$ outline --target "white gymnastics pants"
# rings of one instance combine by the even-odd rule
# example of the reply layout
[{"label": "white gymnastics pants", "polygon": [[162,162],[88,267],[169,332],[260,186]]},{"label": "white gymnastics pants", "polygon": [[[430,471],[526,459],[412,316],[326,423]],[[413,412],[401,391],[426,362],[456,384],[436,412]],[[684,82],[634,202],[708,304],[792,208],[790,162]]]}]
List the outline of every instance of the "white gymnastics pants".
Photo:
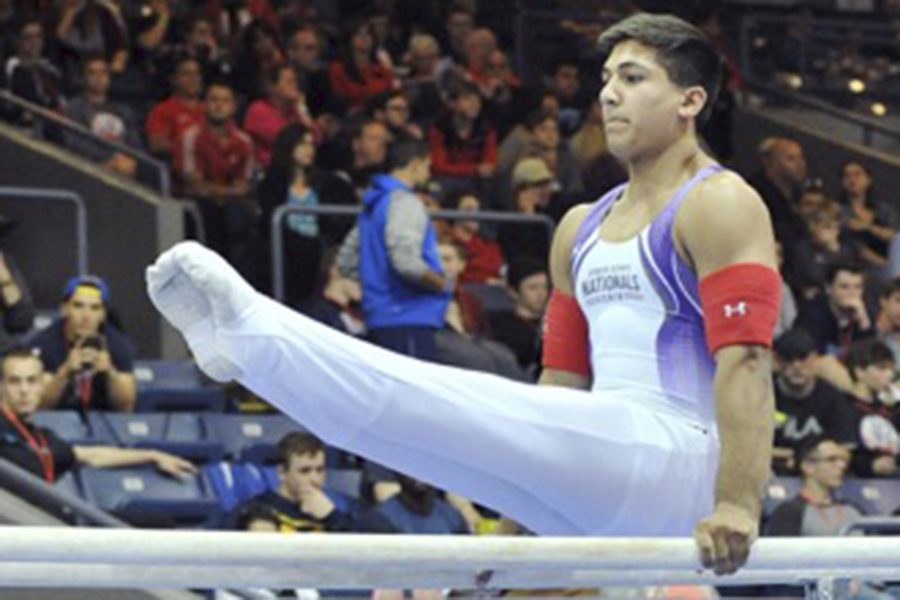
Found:
[{"label": "white gymnastics pants", "polygon": [[[424,362],[385,350],[326,327],[254,291],[221,261],[206,265],[210,252],[186,257],[164,255],[148,274],[151,298],[169,319],[183,330],[202,367],[211,348],[237,368],[231,376],[329,443],[489,506],[538,533],[562,535],[647,536],[690,535],[697,521],[711,512],[718,445],[715,434],[690,421],[660,410],[630,390],[600,393],[520,383],[489,374]],[[193,262],[187,270],[196,279],[221,278],[212,284],[213,294],[243,294],[233,313],[218,310],[214,325],[203,320],[207,300],[179,289],[183,282],[172,280],[177,260]],[[233,298],[213,298],[212,302],[231,302]]]}]

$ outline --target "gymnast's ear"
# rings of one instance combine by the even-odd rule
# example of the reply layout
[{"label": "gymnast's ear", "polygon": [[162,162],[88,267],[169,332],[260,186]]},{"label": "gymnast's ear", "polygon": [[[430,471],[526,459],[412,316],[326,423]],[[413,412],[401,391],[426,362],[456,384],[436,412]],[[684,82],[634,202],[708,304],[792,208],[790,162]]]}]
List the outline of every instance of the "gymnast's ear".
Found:
[{"label": "gymnast's ear", "polygon": [[679,116],[686,119],[696,119],[704,109],[709,98],[706,90],[701,85],[695,85],[685,88],[682,92],[682,100],[679,109]]}]

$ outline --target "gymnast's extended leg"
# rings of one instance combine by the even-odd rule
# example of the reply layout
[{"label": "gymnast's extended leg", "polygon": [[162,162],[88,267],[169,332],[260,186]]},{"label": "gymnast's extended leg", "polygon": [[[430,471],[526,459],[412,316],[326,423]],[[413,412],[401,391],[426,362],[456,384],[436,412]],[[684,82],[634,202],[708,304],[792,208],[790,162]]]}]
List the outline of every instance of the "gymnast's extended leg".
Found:
[{"label": "gymnast's extended leg", "polygon": [[[519,383],[488,374],[427,363],[381,349],[321,325],[254,291],[222,258],[197,244],[184,243],[165,253],[147,273],[150,295],[157,307],[184,334],[201,367],[216,380],[236,379],[329,442],[490,506],[540,533],[630,535],[690,534],[696,520],[713,505],[709,493],[714,465],[708,464],[710,436],[655,414],[640,398],[621,397]],[[681,501],[659,491],[677,481],[689,491]]]}]

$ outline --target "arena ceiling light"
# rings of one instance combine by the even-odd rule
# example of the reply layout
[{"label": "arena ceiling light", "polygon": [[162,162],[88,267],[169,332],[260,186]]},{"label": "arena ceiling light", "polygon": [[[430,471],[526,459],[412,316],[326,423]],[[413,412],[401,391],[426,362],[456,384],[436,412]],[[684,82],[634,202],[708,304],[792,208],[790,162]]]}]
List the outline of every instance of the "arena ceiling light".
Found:
[{"label": "arena ceiling light", "polygon": [[858,78],[854,78],[849,80],[847,84],[849,90],[855,94],[859,94],[863,93],[866,89],[865,82]]}]

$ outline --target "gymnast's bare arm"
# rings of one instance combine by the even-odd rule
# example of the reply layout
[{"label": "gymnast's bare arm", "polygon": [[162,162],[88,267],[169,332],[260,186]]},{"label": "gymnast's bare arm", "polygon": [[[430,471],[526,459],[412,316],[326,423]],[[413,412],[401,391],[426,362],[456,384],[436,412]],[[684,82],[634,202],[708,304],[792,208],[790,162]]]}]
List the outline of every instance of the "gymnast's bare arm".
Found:
[{"label": "gymnast's bare arm", "polygon": [[[714,513],[697,524],[695,535],[703,563],[719,574],[733,573],[747,561],[751,545],[757,536],[763,489],[769,474],[773,431],[774,397],[772,388],[770,351],[762,346],[746,345],[730,345],[717,350],[714,390],[721,449],[716,481]],[[700,279],[712,272],[735,263],[757,263],[776,269],[775,246],[768,212],[756,192],[735,174],[726,172],[711,177],[697,186],[686,200],[677,217],[673,234],[679,253],[689,261]]]},{"label": "gymnast's bare arm", "polygon": [[[579,227],[590,210],[590,205],[584,204],[571,208],[561,221],[555,232],[551,247],[549,264],[551,281],[554,289],[573,296],[573,287],[570,270],[570,259],[572,247]],[[540,377],[538,383],[542,385],[553,385],[586,390],[590,389],[591,383],[590,379],[578,374],[557,369],[545,368]]]}]

